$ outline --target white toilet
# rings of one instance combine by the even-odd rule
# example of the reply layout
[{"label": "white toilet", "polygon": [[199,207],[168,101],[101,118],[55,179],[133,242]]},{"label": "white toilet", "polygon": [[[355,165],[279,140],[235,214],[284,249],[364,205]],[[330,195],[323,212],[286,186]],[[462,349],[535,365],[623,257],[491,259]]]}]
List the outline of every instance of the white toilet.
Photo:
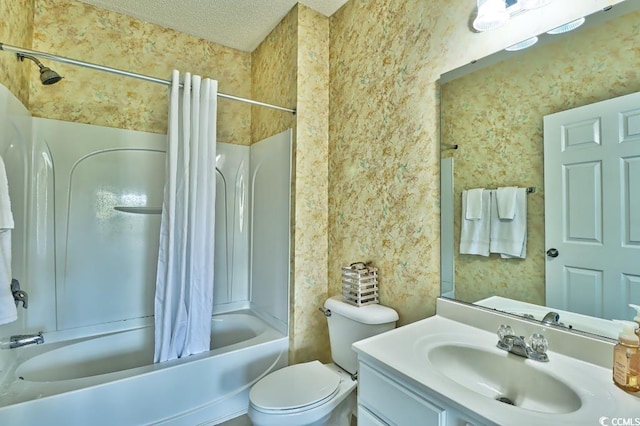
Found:
[{"label": "white toilet", "polygon": [[393,329],[399,316],[395,310],[378,304],[358,307],[343,302],[341,296],[334,296],[325,302],[333,363],[325,365],[317,361],[292,365],[276,371],[264,377],[253,386],[249,393],[250,404],[248,414],[253,424],[257,426],[293,426],[314,425],[348,426],[353,412],[356,406],[356,381],[351,378],[357,371],[357,356],[351,347],[352,343]]}]

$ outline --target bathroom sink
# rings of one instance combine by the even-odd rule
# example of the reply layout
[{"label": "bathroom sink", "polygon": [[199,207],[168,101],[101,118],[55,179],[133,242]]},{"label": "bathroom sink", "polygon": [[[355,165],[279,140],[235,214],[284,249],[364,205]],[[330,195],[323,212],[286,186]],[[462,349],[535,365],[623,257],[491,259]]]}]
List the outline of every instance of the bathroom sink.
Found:
[{"label": "bathroom sink", "polygon": [[428,351],[428,359],[434,368],[449,379],[482,396],[524,409],[538,412],[558,414],[575,412],[583,405],[577,393],[567,385],[546,372],[533,361],[503,352],[499,349],[491,350],[487,348],[449,343],[432,346]]}]

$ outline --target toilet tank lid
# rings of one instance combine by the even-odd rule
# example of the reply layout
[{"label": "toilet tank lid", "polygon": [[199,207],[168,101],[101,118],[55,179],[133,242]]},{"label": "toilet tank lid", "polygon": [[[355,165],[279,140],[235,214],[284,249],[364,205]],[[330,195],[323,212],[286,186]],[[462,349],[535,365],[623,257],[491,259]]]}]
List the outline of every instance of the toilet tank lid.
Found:
[{"label": "toilet tank lid", "polygon": [[394,322],[399,319],[398,313],[393,309],[379,304],[375,304],[358,307],[347,303],[342,300],[342,296],[338,295],[327,299],[325,303],[325,308],[350,319],[365,324],[381,324]]}]

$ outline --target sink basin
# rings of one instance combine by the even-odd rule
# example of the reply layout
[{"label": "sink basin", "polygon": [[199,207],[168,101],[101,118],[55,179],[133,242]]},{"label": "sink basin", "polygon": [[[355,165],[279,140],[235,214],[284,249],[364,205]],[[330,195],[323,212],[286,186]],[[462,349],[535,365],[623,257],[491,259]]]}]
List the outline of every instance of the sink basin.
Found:
[{"label": "sink basin", "polygon": [[524,409],[538,412],[559,414],[574,412],[582,406],[581,398],[566,384],[532,364],[536,362],[498,350],[492,351],[485,348],[455,344],[444,344],[431,347],[428,352],[428,359],[435,369],[451,380],[480,395]]}]

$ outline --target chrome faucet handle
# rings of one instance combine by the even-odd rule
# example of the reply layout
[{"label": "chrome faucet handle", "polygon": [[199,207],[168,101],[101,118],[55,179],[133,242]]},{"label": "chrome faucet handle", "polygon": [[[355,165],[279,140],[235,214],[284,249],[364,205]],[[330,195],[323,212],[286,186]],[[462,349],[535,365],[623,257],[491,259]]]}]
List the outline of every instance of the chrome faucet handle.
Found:
[{"label": "chrome faucet handle", "polygon": [[12,278],[10,285],[11,292],[13,293],[20,290],[20,284],[18,280],[14,278]]},{"label": "chrome faucet handle", "polygon": [[529,357],[538,361],[544,362],[548,361],[548,357],[546,353],[548,349],[548,341],[545,336],[539,333],[535,333],[530,336],[529,341],[530,350]]},{"label": "chrome faucet handle", "polygon": [[499,340],[497,346],[502,349],[510,351],[514,343],[513,338],[515,337],[513,329],[510,326],[502,324],[497,331],[497,333]]},{"label": "chrome faucet handle", "polygon": [[508,325],[503,325],[505,324],[501,325],[497,331],[498,338],[502,341],[504,340],[506,336],[513,336],[515,335],[513,329]]},{"label": "chrome faucet handle", "polygon": [[17,279],[12,279],[10,287],[17,308],[19,302],[23,302],[23,308],[26,309],[28,308],[28,294],[24,291],[20,289],[20,285]]}]

